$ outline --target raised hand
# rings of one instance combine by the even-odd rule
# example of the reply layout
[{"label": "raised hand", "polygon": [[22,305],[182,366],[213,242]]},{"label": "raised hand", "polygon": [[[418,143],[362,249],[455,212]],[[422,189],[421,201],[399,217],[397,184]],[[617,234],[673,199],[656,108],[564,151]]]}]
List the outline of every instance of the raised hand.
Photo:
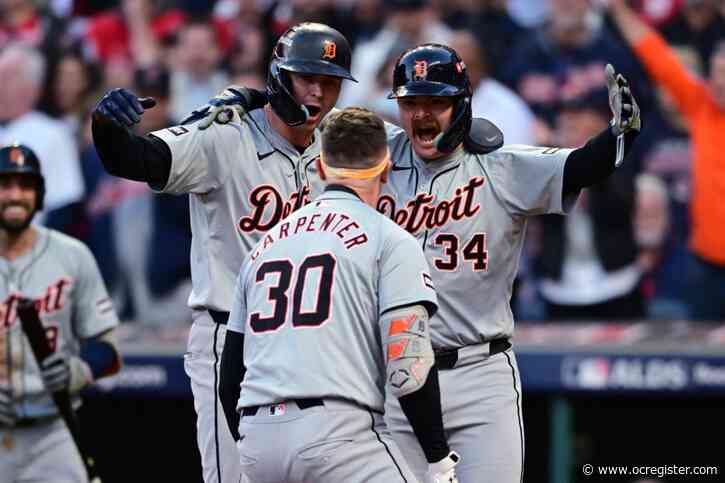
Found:
[{"label": "raised hand", "polygon": [[623,134],[631,130],[641,131],[641,116],[639,107],[630,90],[627,80],[620,74],[616,74],[612,64],[606,64],[605,73],[609,97],[609,103],[613,114],[613,118],[611,122],[612,128],[615,135]]}]

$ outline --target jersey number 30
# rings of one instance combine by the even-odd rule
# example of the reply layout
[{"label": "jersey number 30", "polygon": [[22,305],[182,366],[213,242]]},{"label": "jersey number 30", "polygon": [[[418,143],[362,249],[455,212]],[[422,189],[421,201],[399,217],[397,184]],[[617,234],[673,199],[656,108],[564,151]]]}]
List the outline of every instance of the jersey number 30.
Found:
[{"label": "jersey number 30", "polygon": [[[308,257],[297,267],[297,275],[293,291],[292,326],[296,328],[307,327],[317,327],[324,323],[330,316],[332,286],[336,264],[335,258],[329,254],[321,254]],[[268,288],[268,298],[274,307],[272,316],[263,316],[258,312],[251,313],[249,321],[251,328],[255,333],[274,331],[280,328],[287,320],[289,304],[288,292],[290,288],[295,268],[290,260],[271,260],[262,264],[256,272],[256,283],[262,282],[269,276],[277,276],[277,284]],[[307,287],[308,277],[313,271],[319,271],[316,290],[317,295],[314,309],[310,311],[304,311],[302,306],[304,292]]]}]

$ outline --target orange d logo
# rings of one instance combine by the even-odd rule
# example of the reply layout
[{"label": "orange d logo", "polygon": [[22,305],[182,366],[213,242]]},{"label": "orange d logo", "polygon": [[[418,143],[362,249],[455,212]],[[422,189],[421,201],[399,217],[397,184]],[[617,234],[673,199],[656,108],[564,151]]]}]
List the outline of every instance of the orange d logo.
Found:
[{"label": "orange d logo", "polygon": [[24,166],[25,160],[22,150],[18,148],[12,148],[9,154],[9,161],[18,166]]},{"label": "orange d logo", "polygon": [[414,80],[425,80],[427,76],[427,69],[428,63],[424,60],[416,60],[414,68]]},{"label": "orange d logo", "polygon": [[336,56],[336,46],[335,42],[327,40],[325,40],[324,43],[324,48],[323,52],[322,59],[334,59]]}]

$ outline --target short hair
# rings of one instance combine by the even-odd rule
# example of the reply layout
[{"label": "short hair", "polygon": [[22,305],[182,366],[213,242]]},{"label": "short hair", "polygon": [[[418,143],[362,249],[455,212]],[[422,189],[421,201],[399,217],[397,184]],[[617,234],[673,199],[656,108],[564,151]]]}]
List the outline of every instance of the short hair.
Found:
[{"label": "short hair", "polygon": [[367,109],[358,107],[350,107],[339,111],[336,111],[327,116],[323,125],[322,138],[322,150],[325,163],[333,167],[359,169],[368,168],[376,165],[380,160],[380,156],[387,148],[387,136],[383,120],[373,112]]},{"label": "short hair", "polygon": [[38,50],[32,47],[19,43],[12,43],[0,51],[0,56],[6,58],[17,59],[19,67],[23,69],[23,75],[26,80],[38,86],[42,86],[45,80],[46,68],[46,63],[44,55]]}]

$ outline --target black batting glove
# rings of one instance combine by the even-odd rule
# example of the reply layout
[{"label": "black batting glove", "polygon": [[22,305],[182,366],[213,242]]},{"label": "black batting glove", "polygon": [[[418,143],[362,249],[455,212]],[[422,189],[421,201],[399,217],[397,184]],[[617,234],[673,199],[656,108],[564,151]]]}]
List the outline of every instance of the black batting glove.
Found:
[{"label": "black batting glove", "polygon": [[154,107],[157,102],[152,98],[139,98],[129,90],[122,88],[116,88],[106,93],[96,106],[93,112],[93,118],[100,122],[111,122],[126,128],[131,128],[140,121],[141,117],[146,109]]}]

